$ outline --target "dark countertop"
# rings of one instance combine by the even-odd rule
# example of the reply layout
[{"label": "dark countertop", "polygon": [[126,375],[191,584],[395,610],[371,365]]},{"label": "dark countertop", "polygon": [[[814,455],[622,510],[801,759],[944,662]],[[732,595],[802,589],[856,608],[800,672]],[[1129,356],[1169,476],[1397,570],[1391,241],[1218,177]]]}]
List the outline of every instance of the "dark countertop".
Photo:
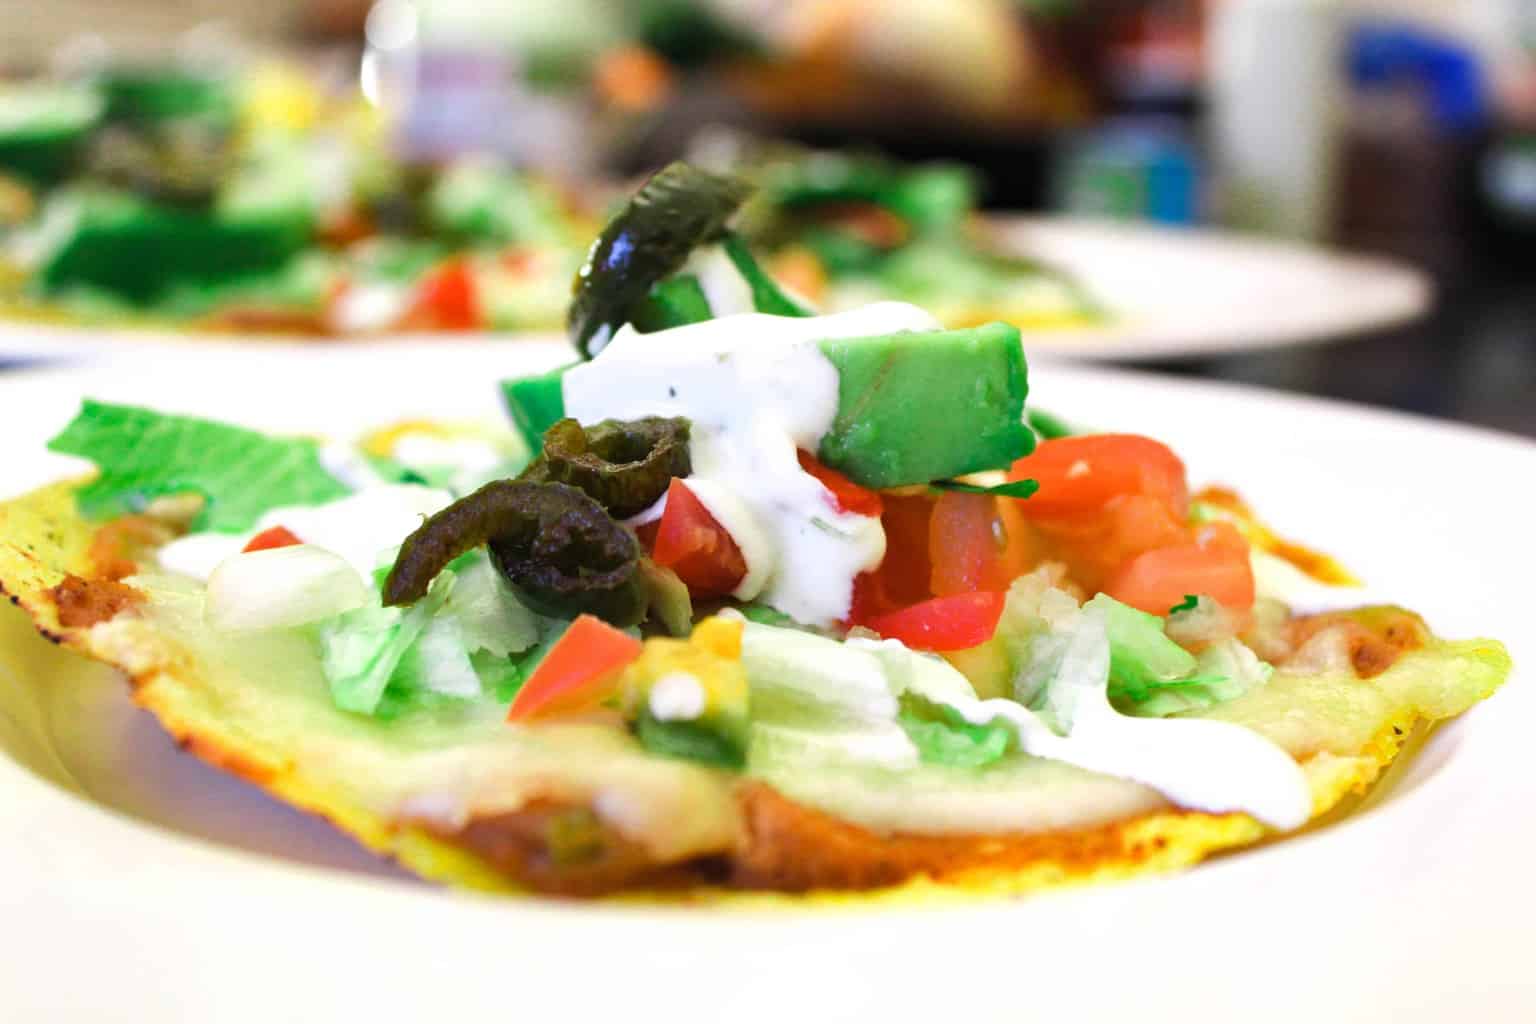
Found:
[{"label": "dark countertop", "polygon": [[1309,345],[1192,361],[1138,365],[1145,369],[1187,376],[1203,376],[1378,406],[1480,425],[1536,437],[1536,281],[1481,281],[1442,288],[1433,313],[1414,325],[1329,344]]}]

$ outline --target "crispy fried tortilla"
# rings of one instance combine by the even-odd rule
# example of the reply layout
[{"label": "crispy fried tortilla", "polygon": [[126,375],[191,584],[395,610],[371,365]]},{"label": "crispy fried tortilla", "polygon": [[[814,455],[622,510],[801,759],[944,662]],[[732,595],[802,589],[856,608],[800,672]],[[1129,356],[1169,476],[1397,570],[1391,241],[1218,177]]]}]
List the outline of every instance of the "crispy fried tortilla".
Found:
[{"label": "crispy fried tortilla", "polygon": [[[510,727],[494,702],[384,722],[339,711],[331,703],[311,639],[296,630],[228,638],[203,626],[201,585],[126,561],[119,536],[106,542],[75,512],[74,485],[64,482],[0,506],[0,585],[48,638],[122,669],[137,701],[191,752],[297,807],[322,815],[365,846],[432,880],[467,888],[583,895],[617,893],[716,899],[809,893],[825,896],[1012,894],[1184,868],[1218,851],[1260,841],[1272,831],[1244,814],[1213,815],[1176,808],[1148,787],[1016,753],[980,773],[929,767],[899,774],[829,762],[797,766],[793,758],[753,758],[743,776],[649,754],[623,732],[600,723]],[[1317,817],[1371,786],[1416,728],[1460,713],[1498,688],[1510,665],[1498,643],[1439,641],[1409,612],[1379,610],[1301,620],[1293,628],[1299,645],[1268,684],[1205,714],[1254,728],[1286,749],[1305,768]]]}]

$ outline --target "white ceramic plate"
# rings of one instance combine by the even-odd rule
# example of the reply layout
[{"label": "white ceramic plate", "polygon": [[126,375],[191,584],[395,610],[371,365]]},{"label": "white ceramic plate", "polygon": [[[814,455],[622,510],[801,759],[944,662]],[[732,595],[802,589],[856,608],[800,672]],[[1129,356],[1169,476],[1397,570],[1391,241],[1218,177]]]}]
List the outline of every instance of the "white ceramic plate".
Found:
[{"label": "white ceramic plate", "polygon": [[[36,640],[8,607],[0,632],[0,1020],[181,1021],[566,1019],[760,1021],[812,1020],[1489,1021],[1536,1020],[1536,973],[1529,968],[1536,909],[1535,775],[1527,759],[1536,701],[1524,670],[1495,698],[1433,736],[1380,802],[1343,824],[1217,861],[1179,877],[1055,894],[1022,902],[901,909],[755,913],[500,901],[451,894],[399,877],[316,824],[177,752],[126,700],[112,674]],[[1083,423],[1159,434],[1184,454],[1197,480],[1235,483],[1285,531],[1339,554],[1375,587],[1424,612],[1444,635],[1504,638],[1523,667],[1532,657],[1530,504],[1536,473],[1536,445],[1489,433],[1273,394],[1096,370],[1045,367],[1032,382],[1038,404]],[[173,364],[125,359],[84,370],[0,377],[0,492],[14,493],[68,471],[73,464],[40,451],[83,394],[226,417],[280,429],[347,433],[404,415],[497,416],[493,381],[561,359],[556,346],[441,352],[416,349],[362,360],[324,351],[301,361],[189,353]]]},{"label": "white ceramic plate", "polygon": [[417,332],[365,337],[352,340],[332,340],[280,334],[244,334],[180,331],[159,327],[110,328],[0,319],[0,363],[34,364],[85,361],[133,351],[171,357],[193,351],[290,355],[337,349],[366,352],[414,346],[458,348],[525,340],[548,341],[560,336],[554,333],[511,335],[476,332],[453,334]]},{"label": "white ceramic plate", "polygon": [[[1423,274],[1385,261],[1343,256],[1312,246],[1270,241],[1223,232],[1186,230],[1061,218],[1000,218],[993,224],[1003,245],[1070,272],[1111,315],[1106,325],[1034,331],[1029,334],[1029,352],[1038,357],[1091,360],[1155,360],[1333,340],[1413,320],[1427,310],[1432,290]],[[102,356],[129,346],[166,352],[200,349],[306,352],[342,348],[369,351],[414,344],[457,347],[532,337],[484,334],[457,336],[410,334],[336,342],[273,337],[180,333],[158,330],[116,330],[0,321],[0,360],[33,361]]]}]

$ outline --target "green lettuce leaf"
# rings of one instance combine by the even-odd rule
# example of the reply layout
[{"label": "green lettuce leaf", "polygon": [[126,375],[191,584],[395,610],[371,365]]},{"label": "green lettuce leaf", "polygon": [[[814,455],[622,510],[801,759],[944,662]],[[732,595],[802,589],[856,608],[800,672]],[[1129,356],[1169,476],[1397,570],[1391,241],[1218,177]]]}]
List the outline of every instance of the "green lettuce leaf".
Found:
[{"label": "green lettuce leaf", "polygon": [[[447,573],[440,575],[426,597],[406,609],[373,604],[349,611],[322,624],[319,631],[323,670],[334,704],[342,710],[371,715],[378,713],[387,690],[402,664],[445,600],[453,577]],[[408,666],[403,681],[407,690],[416,690],[415,667]]]},{"label": "green lettuce leaf", "polygon": [[995,720],[979,725],[969,722],[956,709],[909,692],[902,695],[897,721],[916,747],[923,762],[961,768],[981,768],[1002,758],[1016,742],[1015,728],[1005,720]]},{"label": "green lettuce leaf", "polygon": [[273,438],[258,432],[217,422],[86,400],[76,418],[47,445],[51,451],[85,458],[96,464],[100,475],[76,493],[81,512],[86,518],[101,519],[136,512],[157,497],[190,493],[203,495],[205,504],[192,528],[235,532],[250,528],[265,511],[278,506],[319,504],[345,497],[349,490],[324,469],[318,457],[318,446],[313,440]]},{"label": "green lettuce leaf", "polygon": [[1085,609],[1099,609],[1103,614],[1109,639],[1111,659],[1109,694],[1111,700],[1137,703],[1147,700],[1157,688],[1193,676],[1197,667],[1197,659],[1165,634],[1163,621],[1156,616],[1140,611],[1100,593],[1086,604]]}]

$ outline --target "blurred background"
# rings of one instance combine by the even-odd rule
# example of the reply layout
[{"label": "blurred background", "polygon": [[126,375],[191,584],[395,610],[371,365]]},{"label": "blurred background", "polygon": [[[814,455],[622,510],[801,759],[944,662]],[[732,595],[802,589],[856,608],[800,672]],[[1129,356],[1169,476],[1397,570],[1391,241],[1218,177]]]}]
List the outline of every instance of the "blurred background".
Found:
[{"label": "blurred background", "polygon": [[[191,79],[238,80],[241,106],[303,133],[325,107],[341,109],[349,131],[376,135],[408,168],[473,155],[536,171],[572,191],[599,189],[683,155],[720,162],[765,140],[883,153],[900,160],[957,162],[973,169],[987,211],[1046,213],[1185,227],[1222,227],[1392,258],[1419,268],[1433,280],[1436,298],[1426,318],[1349,341],[1169,362],[1159,368],[1337,396],[1536,434],[1536,127],[1536,0],[503,0],[278,0],[238,6],[207,0],[1,0],[0,78],[14,85],[73,82],[108,69],[157,67]],[[28,119],[25,102],[0,110],[0,136]],[[112,165],[131,178],[135,157],[126,143]],[[13,153],[10,174],[31,172]]]}]

